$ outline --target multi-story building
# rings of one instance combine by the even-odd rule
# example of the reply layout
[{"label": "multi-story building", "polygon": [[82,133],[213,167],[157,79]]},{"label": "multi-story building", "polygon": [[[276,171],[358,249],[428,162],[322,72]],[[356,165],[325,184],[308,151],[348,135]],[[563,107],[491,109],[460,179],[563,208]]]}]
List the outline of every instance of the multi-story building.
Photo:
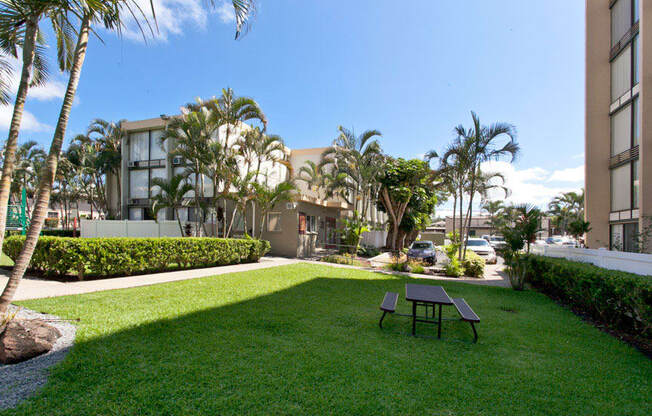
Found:
[{"label": "multi-story building", "polygon": [[652,65],[652,0],[586,0],[586,67],[585,206],[586,218],[591,224],[592,230],[588,233],[587,244],[590,248],[608,247],[612,249],[631,251],[638,250],[638,240],[652,213],[652,192],[645,192],[648,181],[652,181],[652,87],[645,84],[652,80],[649,76]]},{"label": "multi-story building", "polygon": [[[172,156],[170,151],[176,144],[168,139],[162,145],[160,139],[166,129],[169,117],[123,122],[126,133],[122,148],[122,158],[121,181],[112,176],[108,181],[108,197],[110,206],[124,218],[132,221],[153,220],[151,208],[152,196],[159,191],[152,183],[153,178],[167,179],[186,170],[185,160]],[[294,202],[281,204],[273,209],[264,221],[262,237],[271,242],[273,254],[294,257],[311,256],[318,247],[328,248],[337,246],[338,232],[341,219],[351,214],[350,206],[341,199],[324,197],[324,193],[307,187],[305,182],[295,181],[299,191]],[[242,235],[244,231],[244,220],[231,201],[227,201],[221,217],[208,215],[206,229],[209,235],[222,236],[224,218],[228,220],[234,215],[233,235]],[[325,148],[295,149],[284,148],[284,154],[277,154],[289,161],[295,173],[308,161],[318,163]],[[290,170],[282,164],[267,160],[262,163],[260,170],[266,183],[271,186],[290,178]],[[247,212],[247,232],[251,235],[259,236],[261,220],[260,211],[253,202]],[[197,221],[193,206],[194,190],[185,195],[189,205],[179,209],[179,217],[182,223],[191,223]],[[375,226],[383,226],[386,220],[384,213],[377,211],[374,206],[367,218]],[[202,177],[204,197],[211,198],[214,191],[210,178]],[[158,220],[169,221],[176,220],[173,209],[160,210]],[[251,127],[242,123],[228,138],[231,143],[239,138],[240,132]],[[221,128],[215,139],[225,141],[225,129]],[[244,162],[240,167],[244,177]],[[195,183],[192,174],[188,181]],[[122,192],[117,193],[118,182]]]}]

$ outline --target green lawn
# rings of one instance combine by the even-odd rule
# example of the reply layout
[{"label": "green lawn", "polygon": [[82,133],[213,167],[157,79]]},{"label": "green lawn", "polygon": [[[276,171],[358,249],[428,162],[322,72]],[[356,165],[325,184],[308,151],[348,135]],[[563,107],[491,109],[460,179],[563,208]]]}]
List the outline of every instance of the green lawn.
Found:
[{"label": "green lawn", "polygon": [[[386,290],[400,292],[399,308],[407,313],[409,306],[404,299],[404,285],[409,279],[356,270],[304,264],[124,290],[24,302],[24,306],[70,318],[81,318],[78,343],[66,360],[54,369],[46,386],[37,396],[13,411],[0,414],[45,415],[135,414],[142,415],[177,414],[301,414],[554,415],[651,415],[652,361],[629,346],[595,329],[539,293],[443,282],[450,296],[463,296],[481,317],[479,344],[471,344],[472,334],[469,325],[458,321],[445,323],[442,340],[409,337],[409,320],[390,315],[382,332],[377,325],[380,314],[378,307]],[[420,333],[434,332],[430,325],[422,325]],[[457,314],[451,307],[444,314],[453,317]]]}]

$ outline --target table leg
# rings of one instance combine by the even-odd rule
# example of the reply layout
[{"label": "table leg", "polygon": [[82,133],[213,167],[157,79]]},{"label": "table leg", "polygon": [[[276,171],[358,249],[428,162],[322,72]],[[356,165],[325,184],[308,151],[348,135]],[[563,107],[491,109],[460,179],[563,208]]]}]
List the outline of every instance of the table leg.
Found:
[{"label": "table leg", "polygon": [[416,321],[417,307],[417,303],[415,302],[413,302],[412,313],[412,335],[415,336],[416,326]]},{"label": "table leg", "polygon": [[439,312],[438,329],[438,338],[441,338],[441,334],[442,316],[442,306],[443,305],[439,304]]}]

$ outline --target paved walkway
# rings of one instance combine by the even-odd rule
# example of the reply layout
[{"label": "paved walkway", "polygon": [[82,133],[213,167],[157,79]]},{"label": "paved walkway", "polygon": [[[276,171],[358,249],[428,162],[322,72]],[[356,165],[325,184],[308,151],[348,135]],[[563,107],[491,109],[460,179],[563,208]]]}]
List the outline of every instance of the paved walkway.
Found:
[{"label": "paved walkway", "polygon": [[[273,257],[265,257],[258,263],[253,263],[198,269],[114,278],[74,282],[61,282],[29,277],[24,278],[19,286],[14,300],[22,300],[80,294],[108,290],[145,286],[161,283],[192,279],[229,273],[262,269],[297,263],[301,260]],[[6,275],[0,275],[0,289],[5,286],[8,279]]]},{"label": "paved walkway", "polygon": [[[492,286],[509,287],[509,282],[506,276],[502,271],[502,265],[487,265],[484,279],[467,277],[457,278],[385,271],[376,269],[334,264],[314,261],[273,257],[263,257],[259,263],[254,263],[208,268],[123,277],[75,282],[60,282],[31,277],[24,278],[19,285],[15,300],[22,300],[80,294],[108,290],[145,286],[168,282],[193,279],[229,273],[256,270],[285,265],[301,263],[310,263],[334,267],[359,269],[379,273],[401,275],[432,280],[450,281]],[[2,271],[0,275],[0,289],[6,285],[8,272]]]}]

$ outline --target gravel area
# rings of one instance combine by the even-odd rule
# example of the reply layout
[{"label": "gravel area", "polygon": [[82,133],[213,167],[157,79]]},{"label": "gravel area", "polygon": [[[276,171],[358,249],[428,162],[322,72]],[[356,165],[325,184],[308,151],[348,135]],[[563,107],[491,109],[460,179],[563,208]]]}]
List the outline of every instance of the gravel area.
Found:
[{"label": "gravel area", "polygon": [[[33,394],[40,388],[46,384],[49,371],[49,368],[63,360],[74,343],[76,328],[73,324],[66,321],[54,321],[48,323],[58,329],[62,335],[56,342],[52,350],[45,354],[18,364],[8,365],[0,365],[0,410],[14,407]],[[28,319],[42,319],[55,320],[59,318],[52,315],[43,314],[23,308],[17,314],[17,318]]]}]

